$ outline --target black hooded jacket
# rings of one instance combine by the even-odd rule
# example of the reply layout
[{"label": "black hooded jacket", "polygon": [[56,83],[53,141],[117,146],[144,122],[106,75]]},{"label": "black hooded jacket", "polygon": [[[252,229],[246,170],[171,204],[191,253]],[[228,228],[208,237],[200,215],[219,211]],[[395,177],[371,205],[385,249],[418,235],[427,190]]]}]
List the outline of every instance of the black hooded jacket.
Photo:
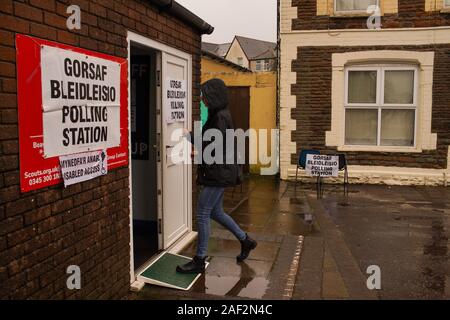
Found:
[{"label": "black hooded jacket", "polygon": [[[241,176],[240,167],[236,162],[236,149],[233,142],[234,156],[235,154],[233,163],[227,162],[227,152],[226,129],[234,129],[232,118],[228,106],[229,103],[227,87],[223,81],[219,79],[213,79],[206,82],[202,85],[202,94],[207,103],[208,111],[208,119],[202,130],[203,134],[210,129],[216,129],[221,132],[223,139],[223,158],[220,164],[216,162],[208,165],[203,158],[202,164],[198,166],[198,172],[197,183],[204,186],[227,187],[231,187],[240,183],[242,178]],[[202,155],[204,155],[204,150],[213,141],[203,141],[202,146]]]}]

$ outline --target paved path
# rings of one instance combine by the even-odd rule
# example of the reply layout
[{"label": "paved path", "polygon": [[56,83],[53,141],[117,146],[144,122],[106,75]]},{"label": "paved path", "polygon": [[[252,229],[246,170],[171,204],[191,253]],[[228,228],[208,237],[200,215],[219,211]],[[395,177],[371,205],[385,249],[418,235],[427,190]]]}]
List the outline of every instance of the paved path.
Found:
[{"label": "paved path", "polygon": [[[317,201],[314,186],[300,185],[296,190],[293,184],[269,178],[253,178],[244,185],[242,194],[238,188],[233,194],[230,189],[225,198],[225,206],[241,227],[260,243],[245,264],[237,264],[235,258],[239,251],[239,244],[230,233],[214,223],[209,247],[211,263],[205,275],[201,277],[191,291],[185,292],[148,286],[134,298],[142,299],[365,299],[408,299],[427,298],[450,299],[450,265],[448,240],[450,227],[450,188],[367,186],[351,186],[349,196],[345,197],[341,186],[326,186],[323,199]],[[382,290],[368,290],[366,268],[374,264],[381,268]],[[183,253],[190,256],[195,255],[195,244],[191,244]]]}]

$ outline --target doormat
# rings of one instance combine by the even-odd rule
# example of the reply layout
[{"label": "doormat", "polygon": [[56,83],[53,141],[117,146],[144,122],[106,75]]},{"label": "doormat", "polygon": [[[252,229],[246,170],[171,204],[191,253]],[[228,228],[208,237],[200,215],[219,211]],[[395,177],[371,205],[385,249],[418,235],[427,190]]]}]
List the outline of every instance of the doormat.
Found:
[{"label": "doormat", "polygon": [[[198,280],[202,273],[194,274],[183,274],[176,272],[176,267],[192,260],[191,258],[186,257],[165,252],[160,256],[138,275],[138,280],[146,283],[185,291],[190,290],[194,283]],[[209,263],[206,261],[206,268]]]}]

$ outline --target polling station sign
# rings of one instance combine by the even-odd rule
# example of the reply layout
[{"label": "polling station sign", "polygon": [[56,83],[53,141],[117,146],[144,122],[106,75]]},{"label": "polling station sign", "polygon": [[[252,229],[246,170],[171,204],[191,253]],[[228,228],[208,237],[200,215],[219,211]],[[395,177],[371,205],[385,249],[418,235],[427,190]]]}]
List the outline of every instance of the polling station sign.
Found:
[{"label": "polling station sign", "polygon": [[166,81],[166,109],[167,107],[166,119],[167,123],[181,122],[185,121],[186,117],[187,95],[187,81],[183,80],[168,79]]},{"label": "polling station sign", "polygon": [[65,187],[78,183],[90,180],[103,175],[106,175],[108,171],[107,166],[107,160],[106,151],[94,151],[92,152],[82,153],[59,157],[62,178],[63,178]]},{"label": "polling station sign", "polygon": [[339,173],[339,156],[323,155],[318,155],[308,154],[306,161],[306,174],[309,176],[332,177],[337,177]]},{"label": "polling station sign", "polygon": [[120,63],[50,46],[45,45],[41,47],[41,69],[43,108],[44,157],[51,157],[83,152],[92,150],[116,147],[120,145]]},{"label": "polling station sign", "polygon": [[108,170],[128,165],[128,64],[126,59],[107,55],[75,47],[23,35],[16,35],[16,50],[18,93],[19,141],[21,190],[25,192],[57,184],[62,182],[61,170],[59,156],[90,151],[107,149]]}]

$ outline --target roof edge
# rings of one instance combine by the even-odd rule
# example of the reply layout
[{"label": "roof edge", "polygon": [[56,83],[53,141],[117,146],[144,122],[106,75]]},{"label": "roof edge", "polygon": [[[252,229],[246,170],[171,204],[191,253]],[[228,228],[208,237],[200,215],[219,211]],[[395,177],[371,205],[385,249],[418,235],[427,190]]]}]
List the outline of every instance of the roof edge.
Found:
[{"label": "roof edge", "polygon": [[187,23],[196,29],[200,30],[201,34],[210,34],[214,31],[214,27],[213,27],[205,21],[196,15],[192,12],[173,0],[147,0],[151,3],[157,6],[162,10],[172,14],[181,20]]}]

